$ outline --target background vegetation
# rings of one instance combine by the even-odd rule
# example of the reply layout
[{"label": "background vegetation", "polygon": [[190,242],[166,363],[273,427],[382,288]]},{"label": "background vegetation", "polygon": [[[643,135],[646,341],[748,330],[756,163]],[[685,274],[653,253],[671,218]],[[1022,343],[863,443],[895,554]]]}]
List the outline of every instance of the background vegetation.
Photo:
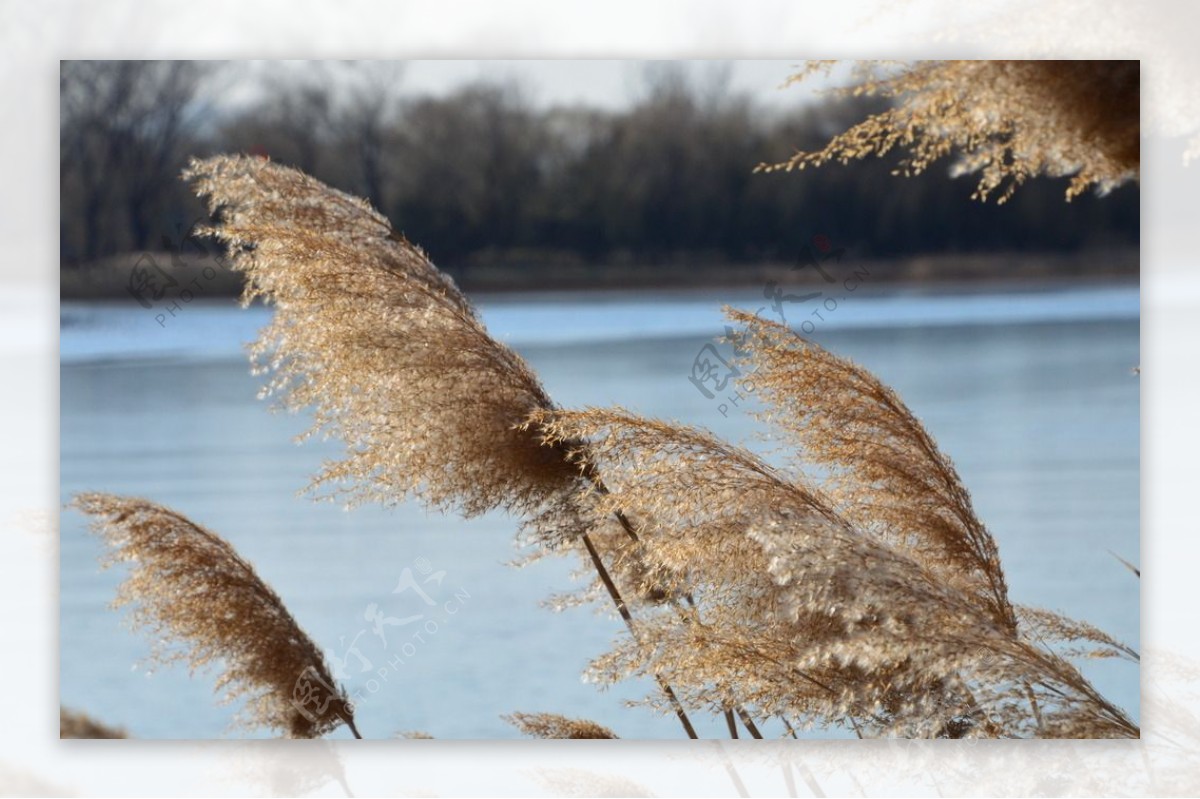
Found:
[{"label": "background vegetation", "polygon": [[[837,97],[807,104],[808,88],[792,88],[797,103],[788,111],[761,108],[716,72],[698,78],[672,65],[649,64],[630,106],[621,110],[536,106],[519,84],[478,82],[441,97],[406,94],[402,65],[341,63],[252,79],[241,64],[127,61],[61,63],[61,254],[65,291],[87,268],[119,256],[122,277],[136,252],[169,250],[205,212],[177,178],[188,156],[237,151],[264,155],[367,199],[468,288],[490,278],[513,285],[572,271],[583,284],[631,280],[751,280],[754,265],[792,263],[814,235],[822,233],[857,259],[941,259],[957,264],[951,277],[989,276],[1012,269],[1012,260],[980,258],[985,253],[1022,257],[1070,255],[1072,266],[1057,274],[1135,269],[1140,217],[1137,185],[1125,186],[1102,200],[1089,193],[1063,204],[1067,180],[1033,179],[1005,205],[969,202],[975,179],[947,180],[942,166],[906,180],[888,177],[899,156],[797,174],[754,174],[757,163],[787,159],[798,150],[819,150],[834,134],[888,105],[887,98]],[[235,92],[259,92],[254,101],[240,105],[224,100]]]}]

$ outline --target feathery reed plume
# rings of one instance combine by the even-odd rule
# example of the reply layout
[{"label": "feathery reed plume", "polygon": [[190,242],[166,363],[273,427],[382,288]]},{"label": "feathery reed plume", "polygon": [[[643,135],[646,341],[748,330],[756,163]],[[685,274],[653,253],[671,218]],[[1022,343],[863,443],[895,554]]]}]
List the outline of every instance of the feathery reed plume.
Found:
[{"label": "feathery reed plume", "polygon": [[1026,629],[1014,632],[995,624],[973,596],[944,585],[938,575],[887,546],[860,534],[832,542],[826,537],[815,546],[783,528],[751,531],[750,535],[764,545],[789,618],[801,620],[813,612],[826,616],[838,630],[828,641],[795,640],[806,666],[824,663],[842,669],[842,697],[861,709],[874,700],[875,712],[866,724],[909,737],[1046,737],[1081,738],[1138,737],[1138,729],[1121,710],[1103,698],[1075,668]]},{"label": "feathery reed plume", "polygon": [[897,394],[866,370],[797,335],[786,326],[728,307],[725,314],[745,330],[731,334],[747,369],[753,369],[756,394],[769,407],[764,419],[778,427],[797,445],[797,459],[826,469],[829,476],[822,486],[835,503],[838,513],[867,532],[887,537],[890,546],[910,550],[952,584],[979,595],[988,604],[993,620],[1013,630],[1017,624],[994,539],[976,516],[969,495],[953,465]]},{"label": "feathery reed plume", "polygon": [[275,373],[263,393],[280,395],[289,409],[311,408],[316,416],[313,430],[345,442],[346,459],[327,467],[315,484],[334,483],[354,500],[395,504],[411,494],[440,509],[459,505],[467,516],[500,507],[524,513],[536,508],[579,473],[553,448],[545,447],[518,425],[531,410],[552,406],[534,374],[517,354],[490,337],[470,304],[449,278],[364,201],[341,193],[300,172],[260,158],[223,156],[194,161],[184,174],[221,222],[206,232],[229,246],[234,268],[246,274],[245,304],[260,297],[275,306],[274,318],[251,349],[259,369]]},{"label": "feathery reed plume", "polygon": [[[643,602],[639,607],[639,637],[621,642],[591,665],[592,674],[603,683],[649,674],[674,686],[685,705],[707,707],[716,715],[740,707],[749,717],[781,719],[787,726],[848,725],[858,732],[923,737],[1007,736],[1136,737],[1137,727],[1092,688],[1076,669],[997,611],[997,602],[1008,608],[1007,595],[978,590],[976,560],[944,558],[938,548],[907,545],[908,536],[889,532],[890,513],[843,515],[831,495],[704,431],[635,416],[622,410],[591,410],[536,413],[535,421],[552,441],[576,443],[605,476],[607,491],[579,497],[602,513],[620,507],[639,532],[618,554],[638,561],[662,591],[688,595],[688,603]],[[870,376],[827,357],[809,361],[807,369],[827,372],[827,383],[847,378],[877,386]],[[746,336],[743,343],[752,355],[769,348],[769,338]],[[1062,627],[1058,632],[1095,638],[1084,626]],[[899,419],[912,417],[894,407],[878,411]],[[1039,616],[1041,632],[1054,626]]]},{"label": "feathery reed plume", "polygon": [[124,729],[113,727],[98,721],[81,711],[76,711],[60,706],[60,739],[123,739],[129,737]]},{"label": "feathery reed plume", "polygon": [[[113,607],[131,606],[130,623],[149,632],[155,640],[152,658],[163,663],[186,661],[192,671],[222,664],[216,686],[225,701],[247,698],[239,719],[248,726],[265,726],[297,738],[320,737],[345,722],[359,738],[348,699],[331,675],[319,647],[300,628],[275,592],[260,579],[252,567],[224,539],[173,511],[145,500],[94,493],[78,495],[70,505],[91,517],[91,529],[112,548],[104,564],[130,563],[130,574],[120,586]],[[322,687],[328,695],[313,696]]]},{"label": "feathery reed plume", "polygon": [[[768,674],[769,664],[743,660],[734,646],[724,647],[711,641],[713,631],[738,629],[752,619],[739,636],[744,646],[748,637],[767,643],[780,631],[773,624],[773,583],[762,548],[744,534],[765,513],[811,525],[840,524],[825,501],[813,489],[774,470],[750,453],[721,441],[702,431],[637,417],[618,408],[544,413],[535,421],[554,441],[585,441],[586,450],[606,479],[606,493],[588,492],[579,502],[593,504],[599,516],[621,507],[638,530],[638,540],[622,540],[611,532],[618,562],[639,562],[635,573],[654,573],[655,598],[638,604],[641,637],[618,644],[613,652],[595,662],[592,670],[601,681],[610,682],[637,674],[657,675],[676,687],[687,706],[704,706],[720,714],[743,703],[776,712],[771,703],[781,682],[804,686],[788,669],[780,678]],[[693,596],[691,604],[657,602],[658,593]],[[625,592],[629,596],[645,595],[646,590]]]},{"label": "feathery reed plume", "polygon": [[[251,351],[261,370],[275,372],[264,393],[282,394],[287,408],[312,408],[317,419],[311,432],[340,438],[348,448],[345,460],[328,466],[315,483],[335,483],[354,500],[395,504],[412,495],[437,508],[459,507],[468,516],[499,507],[536,519],[539,526],[572,525],[577,517],[569,497],[584,479],[602,491],[602,482],[584,457],[568,460],[569,443],[548,441],[527,419],[554,406],[532,371],[515,352],[490,337],[470,303],[450,279],[365,202],[335,190],[298,171],[257,158],[220,156],[192,162],[184,175],[221,223],[204,231],[227,244],[233,256],[233,267],[247,274],[246,303],[260,296],[275,306],[275,315]],[[634,622],[585,526],[572,528],[574,545],[583,544],[618,613],[633,632]],[[661,686],[690,737],[696,733],[668,685]]]},{"label": "feathery reed plume", "polygon": [[[956,173],[979,172],[980,180],[974,196],[981,200],[998,190],[1001,204],[1026,180],[1037,175],[1071,176],[1066,198],[1071,199],[1093,185],[1103,192],[1138,176],[1140,153],[1140,66],[1138,61],[997,61],[925,61],[908,64],[892,62],[860,62],[857,81],[840,93],[884,97],[894,102],[892,108],[870,117],[834,137],[818,152],[798,152],[784,162],[758,165],[758,171],[790,170],[887,154],[896,147],[908,151],[896,174],[912,175],[957,150]],[[800,82],[816,72],[828,71],[833,62],[813,62],[788,82]]]},{"label": "feathery reed plume", "polygon": [[558,714],[542,713],[514,713],[501,717],[507,722],[518,729],[524,734],[534,738],[547,739],[615,739],[619,737],[609,729],[589,720],[569,718]]},{"label": "feathery reed plume", "polygon": [[1059,613],[1039,608],[1020,606],[1017,610],[1025,636],[1031,640],[1056,643],[1058,655],[1073,658],[1118,658],[1137,663],[1141,660],[1140,654],[1130,646],[1116,639],[1090,623],[1074,620]]}]

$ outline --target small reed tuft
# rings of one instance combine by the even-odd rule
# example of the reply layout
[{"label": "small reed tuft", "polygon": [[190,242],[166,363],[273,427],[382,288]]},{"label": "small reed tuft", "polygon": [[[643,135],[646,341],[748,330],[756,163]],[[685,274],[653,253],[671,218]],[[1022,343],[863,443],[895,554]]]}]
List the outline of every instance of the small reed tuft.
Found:
[{"label": "small reed tuft", "polygon": [[571,718],[557,714],[543,713],[514,713],[501,717],[524,734],[534,738],[547,739],[618,739],[617,735],[607,728],[589,720]]},{"label": "small reed tuft", "polygon": [[65,707],[60,706],[60,739],[124,739],[129,737],[124,729],[113,727],[92,718],[84,712],[71,710]]},{"label": "small reed tuft", "polygon": [[104,564],[128,563],[131,572],[118,589],[114,607],[131,606],[130,623],[146,631],[155,643],[151,658],[162,663],[185,661],[193,672],[220,664],[216,687],[224,701],[247,699],[239,718],[244,725],[268,727],[294,738],[318,738],[346,722],[357,737],[350,703],[331,675],[319,647],[300,628],[277,595],[224,539],[169,509],[142,499],[92,493],[75,496],[72,506],[91,517],[91,529],[112,549]]}]

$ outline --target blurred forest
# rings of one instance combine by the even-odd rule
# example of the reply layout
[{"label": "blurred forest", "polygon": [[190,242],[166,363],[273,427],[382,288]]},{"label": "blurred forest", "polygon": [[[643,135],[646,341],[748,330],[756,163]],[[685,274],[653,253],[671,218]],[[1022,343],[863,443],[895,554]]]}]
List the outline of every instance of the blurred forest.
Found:
[{"label": "blurred forest", "polygon": [[950,179],[943,165],[915,178],[894,177],[886,157],[796,173],[753,174],[755,164],[783,160],[798,148],[817,149],[833,135],[880,108],[880,101],[838,97],[806,103],[801,88],[790,110],[765,109],[730,88],[728,74],[715,69],[699,77],[667,62],[647,64],[629,107],[616,111],[585,107],[542,107],[532,102],[526,87],[509,82],[475,82],[442,97],[406,92],[403,63],[332,62],[259,77],[247,103],[217,102],[248,87],[244,64],[219,62],[67,61],[61,62],[61,258],[65,296],[70,278],[121,260],[127,270],[133,253],[172,250],[204,211],[177,178],[188,157],[235,151],[268,156],[368,200],[445,269],[465,283],[482,274],[516,285],[566,271],[602,285],[605,275],[749,277],[756,265],[792,264],[815,235],[826,237],[857,259],[899,261],[943,256],[993,277],[999,263],[1069,255],[1076,274],[1137,270],[1140,189],[1133,183],[1105,197],[1087,196],[1065,203],[1066,180],[1034,179],[1006,205],[972,202],[973,178]]}]

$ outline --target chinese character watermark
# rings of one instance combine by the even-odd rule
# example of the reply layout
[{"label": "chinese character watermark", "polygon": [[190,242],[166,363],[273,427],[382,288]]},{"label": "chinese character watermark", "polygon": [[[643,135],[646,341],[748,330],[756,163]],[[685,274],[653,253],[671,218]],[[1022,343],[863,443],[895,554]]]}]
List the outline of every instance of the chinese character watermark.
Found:
[{"label": "chinese character watermark", "polygon": [[[470,601],[472,595],[464,588],[443,586],[447,571],[435,570],[428,559],[421,557],[403,569],[387,603],[371,602],[366,605],[361,617],[363,624],[350,636],[340,636],[338,649],[325,649],[333,677],[340,681],[356,678],[365,680],[359,688],[349,694],[347,705],[351,713],[368,698],[374,695],[412,659]],[[300,713],[311,720],[319,718],[338,695],[337,689],[322,680],[316,670],[309,666],[300,674],[293,688],[293,703]]]},{"label": "chinese character watermark", "polygon": [[226,259],[219,249],[207,247],[199,234],[202,224],[202,219],[192,221],[185,232],[182,225],[176,225],[176,239],[164,234],[161,238],[163,250],[166,254],[169,266],[160,263],[160,258],[149,252],[141,253],[131,268],[125,287],[127,293],[145,309],[159,311],[155,316],[156,321],[162,328],[182,310],[182,305],[188,304],[205,291],[205,285],[217,277],[217,268],[207,263],[200,267],[200,275],[183,284],[181,273],[193,266],[192,258],[213,262],[222,268],[226,267]]},{"label": "chinese character watermark", "polygon": [[[756,313],[760,315],[769,308],[778,321],[797,335],[810,335],[816,332],[829,314],[836,313],[840,301],[857,290],[870,272],[860,266],[834,286],[818,291],[790,292],[775,281],[767,281],[762,296],[771,303],[758,308]],[[713,343],[706,343],[694,358],[688,379],[707,400],[718,400],[718,411],[724,416],[754,391],[753,370],[745,371],[737,365],[737,356],[744,355],[733,343],[733,357],[724,357]],[[840,264],[845,251],[845,247],[835,247],[828,236],[818,233],[803,247],[791,270],[814,269],[825,283],[836,284],[840,281],[830,270],[832,264]],[[736,337],[731,327],[726,326],[724,341],[736,343]]]}]

